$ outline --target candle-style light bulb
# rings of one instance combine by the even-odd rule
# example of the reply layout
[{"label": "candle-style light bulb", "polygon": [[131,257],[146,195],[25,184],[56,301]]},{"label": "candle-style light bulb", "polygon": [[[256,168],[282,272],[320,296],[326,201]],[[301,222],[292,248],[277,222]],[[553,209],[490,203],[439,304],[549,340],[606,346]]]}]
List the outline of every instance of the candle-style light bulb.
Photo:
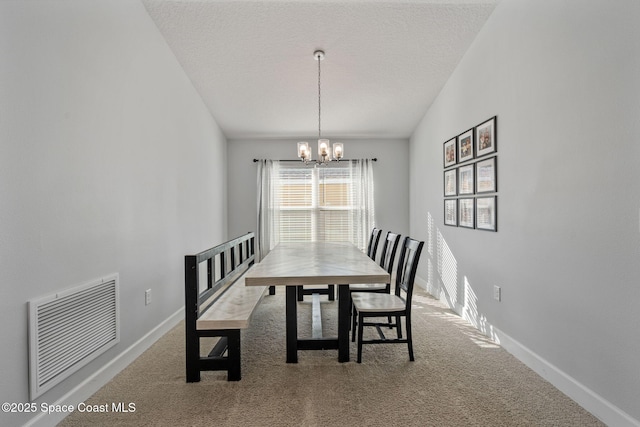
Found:
[{"label": "candle-style light bulb", "polygon": [[334,159],[338,160],[338,161],[343,158],[344,152],[343,143],[337,142],[333,144],[333,155]]},{"label": "candle-style light bulb", "polygon": [[330,141],[327,139],[319,139],[318,142],[318,155],[322,157],[326,157],[329,155],[330,151]]},{"label": "candle-style light bulb", "polygon": [[304,141],[303,142],[299,142],[297,143],[298,149],[298,157],[304,159],[304,156],[307,151],[308,151],[309,147],[309,146],[308,142]]}]

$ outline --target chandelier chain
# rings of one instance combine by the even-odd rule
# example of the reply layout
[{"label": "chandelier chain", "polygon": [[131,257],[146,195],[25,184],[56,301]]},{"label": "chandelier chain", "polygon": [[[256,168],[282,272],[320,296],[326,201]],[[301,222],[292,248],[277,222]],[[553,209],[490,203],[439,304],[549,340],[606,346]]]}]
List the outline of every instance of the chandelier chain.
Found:
[{"label": "chandelier chain", "polygon": [[[340,142],[336,142],[331,146],[329,139],[322,139],[322,132],[321,121],[322,117],[321,108],[321,66],[320,62],[325,58],[325,52],[321,50],[316,50],[314,53],[314,57],[318,62],[318,152],[319,160],[314,163],[318,164],[325,165],[332,160],[332,153],[334,159],[338,161],[343,158],[344,152],[344,145]],[[312,149],[307,141],[298,142],[298,157],[306,164],[312,161]]]},{"label": "chandelier chain", "polygon": [[317,57],[318,65],[318,137],[320,140],[321,134],[321,64],[321,60],[320,56]]}]

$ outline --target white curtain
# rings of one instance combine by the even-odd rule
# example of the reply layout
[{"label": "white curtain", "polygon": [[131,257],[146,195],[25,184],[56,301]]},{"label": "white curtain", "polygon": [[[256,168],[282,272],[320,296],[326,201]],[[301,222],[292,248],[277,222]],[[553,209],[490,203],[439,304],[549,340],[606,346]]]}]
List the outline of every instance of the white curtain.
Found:
[{"label": "white curtain", "polygon": [[259,160],[257,174],[257,238],[256,261],[258,262],[264,258],[268,253],[279,241],[279,208],[280,204],[279,199],[278,181],[279,173],[279,162],[271,160]]},{"label": "white curtain", "polygon": [[351,163],[352,182],[355,187],[353,193],[354,200],[353,201],[354,209],[352,210],[353,222],[356,226],[354,232],[359,247],[366,248],[371,231],[375,226],[375,212],[374,189],[373,166],[373,161],[369,159],[359,159]]}]

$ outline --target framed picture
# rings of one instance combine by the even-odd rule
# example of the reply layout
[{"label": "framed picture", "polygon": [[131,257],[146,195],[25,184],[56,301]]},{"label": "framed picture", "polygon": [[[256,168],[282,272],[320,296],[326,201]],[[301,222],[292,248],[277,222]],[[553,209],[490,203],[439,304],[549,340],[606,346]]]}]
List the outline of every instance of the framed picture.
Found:
[{"label": "framed picture", "polygon": [[452,169],[444,172],[444,196],[453,196],[457,195],[457,169]]},{"label": "framed picture", "polygon": [[458,203],[457,199],[444,199],[444,224],[451,226],[458,226],[458,218],[457,207],[458,209],[457,203]]},{"label": "framed picture", "polygon": [[474,228],[474,198],[462,198],[458,200],[458,219],[459,219],[458,223],[459,227]]},{"label": "framed picture", "polygon": [[458,162],[461,163],[474,158],[474,153],[473,140],[474,131],[475,130],[471,129],[458,136]]},{"label": "framed picture", "polygon": [[446,168],[450,166],[455,165],[457,162],[456,142],[456,138],[454,138],[444,143],[443,151],[444,157],[444,167]]},{"label": "framed picture", "polygon": [[496,156],[477,162],[475,167],[476,173],[476,191],[478,194],[483,193],[488,193],[497,191]]},{"label": "framed picture", "polygon": [[497,151],[496,148],[497,139],[496,132],[496,122],[497,118],[496,116],[479,125],[475,128],[476,132],[476,157],[483,156]]},{"label": "framed picture", "polygon": [[489,197],[480,197],[476,198],[476,228],[482,230],[497,231],[497,196],[491,196]]},{"label": "framed picture", "polygon": [[458,174],[458,195],[469,195],[474,194],[474,163],[469,165],[463,166],[457,168]]}]

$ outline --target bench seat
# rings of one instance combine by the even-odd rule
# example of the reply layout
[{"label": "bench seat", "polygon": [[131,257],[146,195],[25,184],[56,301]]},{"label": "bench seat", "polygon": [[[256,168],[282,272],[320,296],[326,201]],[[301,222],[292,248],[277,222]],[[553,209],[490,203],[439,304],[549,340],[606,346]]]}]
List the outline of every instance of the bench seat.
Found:
[{"label": "bench seat", "polygon": [[233,285],[210,307],[203,313],[201,314],[196,323],[196,330],[246,329],[249,325],[250,320],[253,312],[263,298],[267,286],[244,286],[244,275],[235,281]]}]

